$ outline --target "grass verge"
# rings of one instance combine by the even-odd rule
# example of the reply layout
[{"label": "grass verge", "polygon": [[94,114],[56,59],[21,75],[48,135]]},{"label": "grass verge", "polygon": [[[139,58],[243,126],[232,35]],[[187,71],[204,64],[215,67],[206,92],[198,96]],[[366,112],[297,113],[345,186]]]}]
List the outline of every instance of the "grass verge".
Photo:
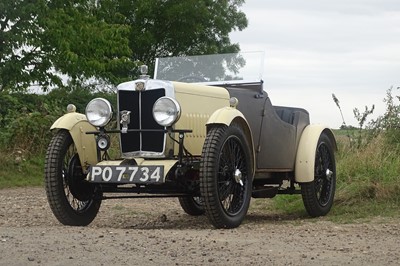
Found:
[{"label": "grass verge", "polygon": [[26,158],[22,153],[7,153],[3,151],[0,151],[0,161],[2,162],[2,166],[0,169],[0,189],[16,187],[38,186],[42,186],[43,184],[44,155],[30,156]]},{"label": "grass verge", "polygon": [[[341,132],[337,138],[338,142],[338,152],[336,153],[337,171],[337,185],[334,204],[329,214],[321,219],[344,223],[353,222],[356,220],[367,221],[375,217],[400,218],[400,151],[392,146],[386,144],[386,139],[382,136],[378,136],[363,146],[356,148],[349,144],[350,139]],[[304,208],[301,195],[279,195],[272,200],[272,208],[276,214],[285,217],[290,217],[294,214],[298,217],[304,218],[308,217]]]}]

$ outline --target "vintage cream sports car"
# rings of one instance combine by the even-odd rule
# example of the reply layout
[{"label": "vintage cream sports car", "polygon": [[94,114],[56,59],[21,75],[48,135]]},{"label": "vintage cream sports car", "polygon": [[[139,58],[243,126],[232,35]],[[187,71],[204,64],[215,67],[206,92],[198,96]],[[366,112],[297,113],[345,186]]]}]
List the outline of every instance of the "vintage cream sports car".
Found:
[{"label": "vintage cream sports car", "polygon": [[[310,124],[309,113],[301,108],[274,106],[263,86],[261,76],[263,53],[243,53],[202,56],[162,58],[156,59],[154,79],[149,77],[145,66],[141,66],[142,74],[139,79],[121,84],[117,87],[117,106],[113,108],[107,99],[97,98],[88,103],[85,115],[78,113],[72,104],[67,107],[68,113],[58,119],[51,128],[55,133],[47,150],[45,166],[45,183],[48,202],[56,218],[64,225],[82,226],[90,224],[98,213],[102,200],[112,198],[157,197],[177,197],[183,210],[190,215],[206,215],[215,228],[234,228],[241,224],[248,210],[251,198],[271,198],[278,194],[301,194],[306,211],[313,217],[326,215],[330,211],[334,199],[336,180],[335,152],[336,142],[332,131],[324,126]],[[120,157],[112,160],[109,155],[111,133],[119,136]],[[114,119],[116,128],[105,127]]]}]

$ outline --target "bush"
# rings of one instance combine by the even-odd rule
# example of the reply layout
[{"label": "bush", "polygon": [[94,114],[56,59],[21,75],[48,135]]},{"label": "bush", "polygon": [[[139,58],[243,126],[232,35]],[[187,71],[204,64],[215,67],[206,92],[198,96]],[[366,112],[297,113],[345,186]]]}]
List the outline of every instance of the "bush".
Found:
[{"label": "bush", "polygon": [[50,140],[52,134],[49,130],[53,122],[65,113],[66,107],[70,102],[77,106],[77,111],[84,113],[86,104],[92,99],[96,97],[103,97],[109,99],[111,103],[116,104],[116,94],[98,93],[92,93],[87,90],[78,88],[73,90],[61,89],[56,89],[45,95],[41,95],[24,93],[0,93],[0,148],[10,152],[21,151],[27,155],[43,154]]}]

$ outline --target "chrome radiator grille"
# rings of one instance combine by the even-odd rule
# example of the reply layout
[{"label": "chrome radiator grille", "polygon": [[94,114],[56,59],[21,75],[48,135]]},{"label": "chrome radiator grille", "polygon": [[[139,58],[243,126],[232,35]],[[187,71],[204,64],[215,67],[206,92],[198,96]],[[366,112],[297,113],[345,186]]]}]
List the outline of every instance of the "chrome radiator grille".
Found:
[{"label": "chrome radiator grille", "polygon": [[[139,130],[137,129],[144,130],[165,129],[154,120],[152,113],[153,104],[154,104],[156,100],[165,95],[165,89],[153,89],[155,90],[142,91],[142,92],[127,90],[118,90],[118,104],[119,112],[125,110],[130,111],[130,123],[128,126],[128,130],[132,129]],[[165,145],[165,134],[162,132],[129,132],[120,134],[121,146],[122,153],[125,155],[138,156],[149,153],[163,153]],[[120,129],[122,129],[122,125],[120,125]]]}]

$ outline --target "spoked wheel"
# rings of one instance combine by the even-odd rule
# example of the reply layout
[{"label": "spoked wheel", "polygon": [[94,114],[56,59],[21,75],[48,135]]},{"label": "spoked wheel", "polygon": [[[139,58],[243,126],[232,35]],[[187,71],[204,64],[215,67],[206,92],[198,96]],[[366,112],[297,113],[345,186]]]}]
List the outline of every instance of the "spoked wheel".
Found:
[{"label": "spoked wheel", "polygon": [[59,130],[52,139],[47,150],[45,166],[45,185],[48,201],[51,209],[56,218],[64,225],[83,226],[90,224],[96,216],[100,207],[101,203],[102,194],[98,187],[85,181],[84,176],[77,151],[73,141],[68,131],[64,130]]},{"label": "spoked wheel", "polygon": [[252,180],[252,170],[250,152],[249,147],[242,129],[235,125],[228,126],[216,126],[209,129],[203,148],[200,169],[200,191],[204,201],[204,208],[207,216],[212,224],[217,228],[235,228],[241,224],[248,210],[251,196]]},{"label": "spoked wheel", "polygon": [[333,204],[336,185],[336,169],[334,153],[332,144],[328,136],[324,133],[322,133],[318,142],[316,151],[314,171],[314,180],[311,182],[301,184],[301,189],[304,205],[309,215],[313,217],[324,216],[329,212]]},{"label": "spoked wheel", "polygon": [[203,201],[201,197],[179,197],[179,202],[182,208],[186,213],[190,215],[195,216],[203,215],[205,212],[204,208],[203,207]]}]

